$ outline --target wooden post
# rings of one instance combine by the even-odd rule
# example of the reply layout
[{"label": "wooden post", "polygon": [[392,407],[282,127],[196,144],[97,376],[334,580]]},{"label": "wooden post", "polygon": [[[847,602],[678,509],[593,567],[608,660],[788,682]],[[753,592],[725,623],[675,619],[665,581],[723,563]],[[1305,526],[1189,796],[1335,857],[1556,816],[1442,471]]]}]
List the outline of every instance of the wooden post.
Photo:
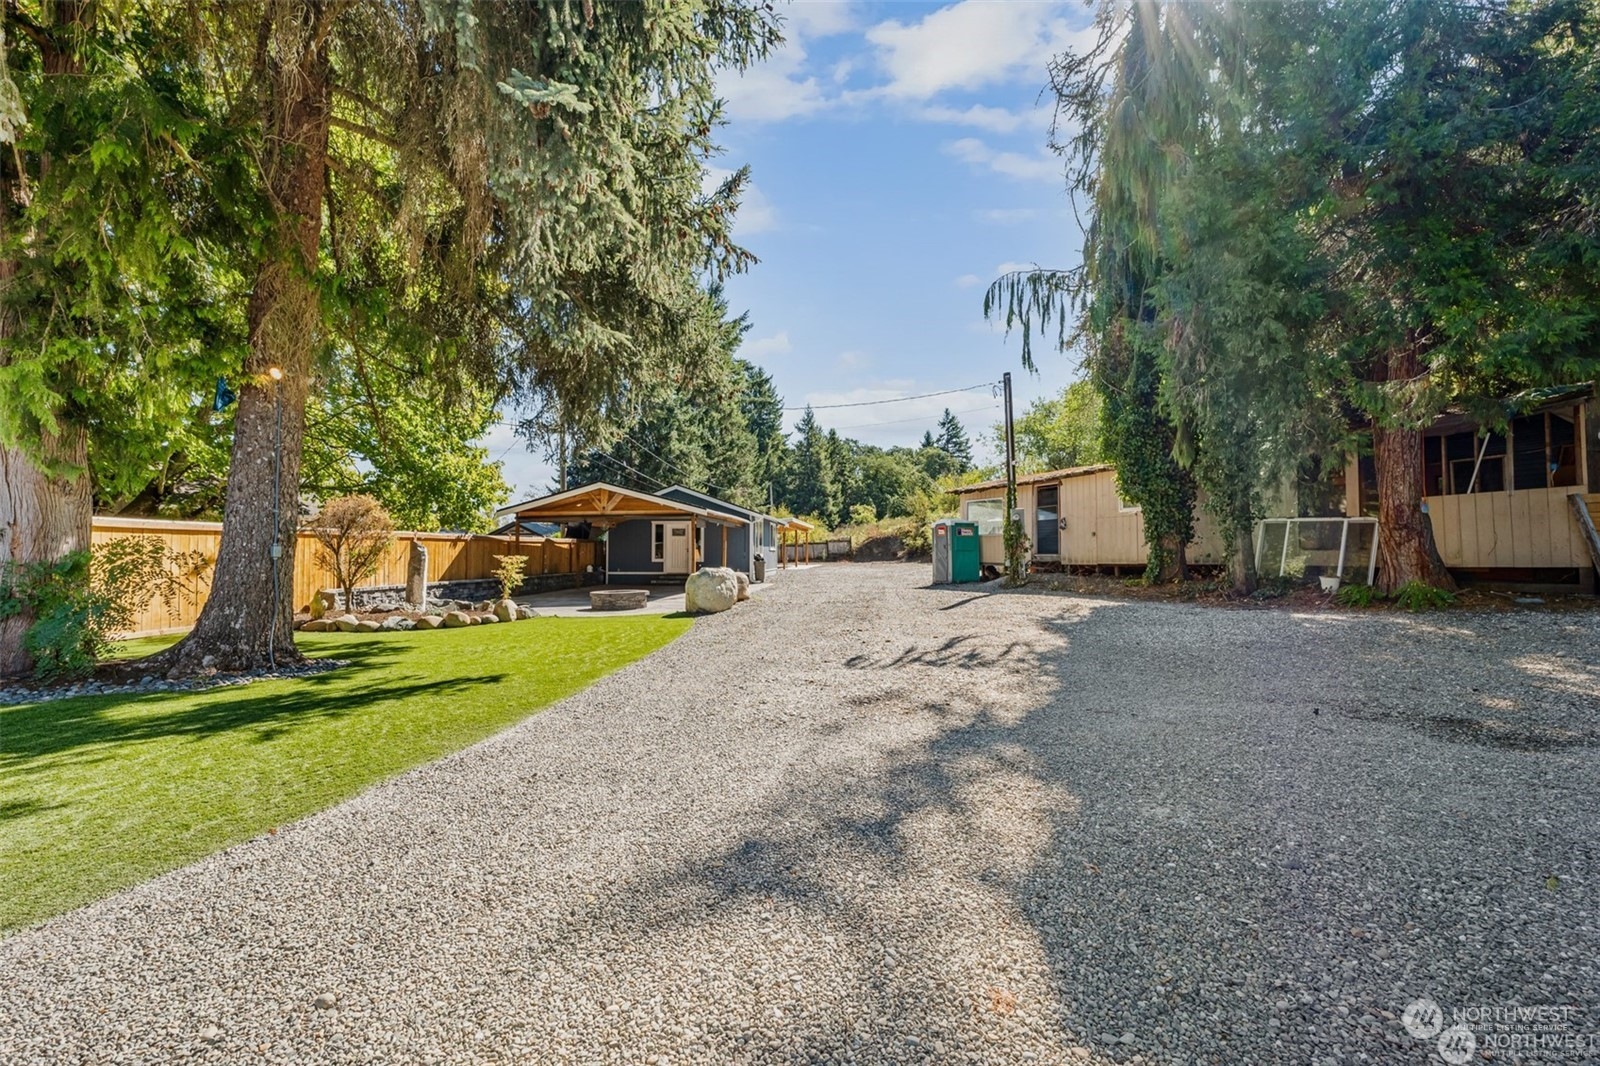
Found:
[{"label": "wooden post", "polygon": [[721,556],[720,565],[724,567],[729,567],[728,548],[728,526],[724,524],[721,528]]},{"label": "wooden post", "polygon": [[697,554],[696,546],[697,520],[691,516],[689,523],[690,527],[688,532],[689,538],[689,574],[695,573],[697,569]]}]

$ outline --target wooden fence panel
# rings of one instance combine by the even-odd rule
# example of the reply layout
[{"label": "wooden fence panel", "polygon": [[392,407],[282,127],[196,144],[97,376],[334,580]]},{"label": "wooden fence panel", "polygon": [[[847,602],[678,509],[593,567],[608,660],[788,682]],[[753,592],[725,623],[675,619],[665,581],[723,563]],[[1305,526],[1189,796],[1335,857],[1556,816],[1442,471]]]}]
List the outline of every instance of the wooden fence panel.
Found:
[{"label": "wooden fence panel", "polygon": [[[579,573],[597,561],[597,544],[592,541],[524,537],[519,543],[512,537],[399,531],[374,574],[359,587],[404,585],[412,540],[420,541],[428,550],[428,580],[432,582],[491,578],[498,565],[494,556],[520,554],[529,560],[524,572],[530,576]],[[98,516],[93,521],[91,544],[96,546],[124,537],[155,536],[174,552],[199,552],[214,564],[221,537],[221,523],[169,521]],[[312,534],[302,531],[296,540],[293,597],[297,610],[306,608],[318,591],[335,586],[332,570],[320,561],[320,546]],[[133,636],[188,630],[197,618],[206,598],[203,589],[196,603],[180,603],[172,613],[157,599],[138,613]],[[203,583],[209,584],[209,568]]]}]

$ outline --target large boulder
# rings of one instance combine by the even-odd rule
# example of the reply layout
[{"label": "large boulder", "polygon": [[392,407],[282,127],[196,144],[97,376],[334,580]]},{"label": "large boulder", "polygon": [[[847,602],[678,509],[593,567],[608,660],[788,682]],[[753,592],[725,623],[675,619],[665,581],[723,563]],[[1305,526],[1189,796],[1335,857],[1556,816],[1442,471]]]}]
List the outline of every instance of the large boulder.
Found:
[{"label": "large boulder", "polygon": [[456,610],[445,613],[442,624],[446,628],[457,628],[470,626],[473,622],[472,617],[465,612]]},{"label": "large boulder", "polygon": [[737,601],[743,601],[748,600],[750,596],[750,579],[748,575],[742,572],[734,571],[737,584]]},{"label": "large boulder", "polygon": [[322,590],[313,595],[309,608],[309,612],[313,620],[320,620],[332,613],[338,607],[339,594],[330,590]]},{"label": "large boulder", "polygon": [[381,629],[385,631],[408,631],[415,628],[415,622],[408,617],[401,615],[394,615],[382,620]]},{"label": "large boulder", "polygon": [[485,613],[474,616],[474,624],[498,624],[500,620],[495,613]]},{"label": "large boulder", "polygon": [[360,621],[354,614],[344,614],[332,619],[334,625],[342,632],[356,632]]},{"label": "large boulder", "polygon": [[518,606],[513,600],[506,598],[496,602],[493,609],[493,614],[500,622],[508,622],[516,620],[518,616]]},{"label": "large boulder", "polygon": [[414,538],[409,548],[407,574],[405,586],[405,597],[408,602],[416,605],[420,608],[425,608],[427,599],[427,583],[428,555],[427,548]]},{"label": "large boulder", "polygon": [[302,632],[324,632],[336,630],[337,627],[330,621],[325,619],[313,619],[304,623],[300,628]]},{"label": "large boulder", "polygon": [[354,632],[365,633],[372,633],[380,631],[382,624],[375,620],[362,620],[357,622],[354,628]]},{"label": "large boulder", "polygon": [[738,585],[736,573],[731,568],[704,568],[688,577],[685,588],[685,610],[690,613],[715,613],[729,610],[738,600]]},{"label": "large boulder", "polygon": [[424,615],[415,620],[415,628],[423,630],[431,630],[439,628],[443,622],[443,617],[439,615]]},{"label": "large boulder", "polygon": [[530,607],[523,606],[518,608],[517,616],[519,620],[526,620],[540,617],[539,612]]}]

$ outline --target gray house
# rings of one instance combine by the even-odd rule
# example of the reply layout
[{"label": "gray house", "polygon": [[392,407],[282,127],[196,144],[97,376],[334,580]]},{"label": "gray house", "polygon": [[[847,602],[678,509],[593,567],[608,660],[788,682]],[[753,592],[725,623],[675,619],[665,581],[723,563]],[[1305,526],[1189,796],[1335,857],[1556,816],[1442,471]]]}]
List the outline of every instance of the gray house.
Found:
[{"label": "gray house", "polygon": [[519,522],[548,522],[586,528],[590,536],[603,540],[605,577],[608,584],[635,584],[686,577],[704,565],[728,565],[754,577],[753,554],[765,553],[769,562],[776,559],[777,530],[784,522],[683,487],[673,486],[656,495],[601,482],[515,504],[498,513]]}]

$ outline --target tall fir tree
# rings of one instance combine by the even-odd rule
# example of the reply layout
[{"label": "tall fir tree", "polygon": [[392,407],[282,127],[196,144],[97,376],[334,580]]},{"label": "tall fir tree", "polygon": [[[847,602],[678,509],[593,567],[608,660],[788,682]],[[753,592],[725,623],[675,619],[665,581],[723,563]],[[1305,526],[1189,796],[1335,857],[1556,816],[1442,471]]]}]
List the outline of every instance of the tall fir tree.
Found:
[{"label": "tall fir tree", "polygon": [[950,456],[955,462],[957,473],[964,473],[971,469],[973,462],[971,445],[963,425],[950,409],[946,408],[941,416],[936,446]]},{"label": "tall fir tree", "polygon": [[828,438],[808,405],[795,429],[795,439],[784,500],[796,514],[816,515],[830,525],[837,523],[840,509],[840,496],[833,468],[833,457]]}]

